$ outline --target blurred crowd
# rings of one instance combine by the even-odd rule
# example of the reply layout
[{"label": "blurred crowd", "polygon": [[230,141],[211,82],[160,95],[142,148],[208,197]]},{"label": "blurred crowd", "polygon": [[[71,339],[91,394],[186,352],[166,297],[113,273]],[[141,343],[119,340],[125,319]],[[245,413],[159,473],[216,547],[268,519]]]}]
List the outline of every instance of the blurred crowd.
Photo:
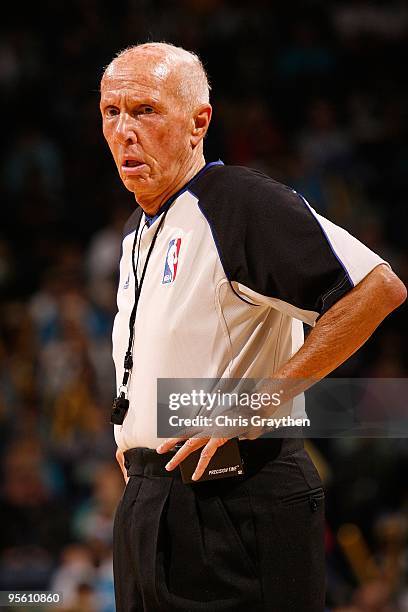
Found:
[{"label": "blurred crowd", "polygon": [[[408,92],[403,59],[408,39],[408,8],[405,2],[364,0],[269,2],[265,0],[123,0],[120,4],[93,0],[73,0],[10,6],[0,25],[0,99],[3,145],[0,173],[2,216],[0,231],[0,463],[1,474],[0,533],[0,589],[50,589],[64,592],[63,610],[74,612],[114,612],[111,554],[113,512],[123,491],[124,481],[114,461],[115,446],[108,416],[115,385],[111,351],[111,328],[116,309],[115,297],[122,226],[134,208],[134,199],[121,185],[101,134],[98,87],[103,68],[120,48],[148,40],[165,40],[198,52],[210,74],[214,118],[206,143],[206,159],[255,167],[300,191],[320,213],[346,228],[388,261],[407,285],[408,281],[407,229],[408,151]],[[312,440],[308,446],[326,485],[327,501],[328,612],[408,612],[408,490],[407,486],[408,446],[405,440]],[[406,307],[402,307],[383,325],[365,347],[334,373],[339,376],[406,377],[408,364]]]}]

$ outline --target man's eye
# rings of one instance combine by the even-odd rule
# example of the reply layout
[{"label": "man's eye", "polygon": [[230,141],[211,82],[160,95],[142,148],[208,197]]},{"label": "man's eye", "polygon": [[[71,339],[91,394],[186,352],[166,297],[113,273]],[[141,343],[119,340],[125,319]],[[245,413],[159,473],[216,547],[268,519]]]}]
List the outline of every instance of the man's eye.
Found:
[{"label": "man's eye", "polygon": [[145,114],[153,114],[154,112],[154,111],[153,107],[149,106],[143,106],[141,110],[142,113]]},{"label": "man's eye", "polygon": [[119,111],[114,107],[107,107],[105,110],[105,115],[108,117],[112,117],[117,115]]}]

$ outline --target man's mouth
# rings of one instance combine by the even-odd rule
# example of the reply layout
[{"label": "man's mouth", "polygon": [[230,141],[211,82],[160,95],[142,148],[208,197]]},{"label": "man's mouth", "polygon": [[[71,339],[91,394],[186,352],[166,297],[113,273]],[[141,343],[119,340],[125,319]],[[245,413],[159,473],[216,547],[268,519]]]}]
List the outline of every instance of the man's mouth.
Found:
[{"label": "man's mouth", "polygon": [[127,159],[123,165],[126,167],[135,167],[143,164],[141,162],[134,160]]},{"label": "man's mouth", "polygon": [[141,174],[142,176],[146,172],[147,168],[146,164],[144,162],[133,159],[123,159],[122,163],[121,170],[122,175],[135,176]]}]

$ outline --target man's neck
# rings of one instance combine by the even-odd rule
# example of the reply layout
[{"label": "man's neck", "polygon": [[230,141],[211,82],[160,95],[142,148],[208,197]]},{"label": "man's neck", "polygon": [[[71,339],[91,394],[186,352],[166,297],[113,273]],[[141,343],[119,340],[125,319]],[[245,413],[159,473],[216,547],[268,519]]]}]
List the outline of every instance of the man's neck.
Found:
[{"label": "man's neck", "polygon": [[146,214],[153,218],[169,198],[182,189],[206,164],[203,154],[201,156],[190,165],[189,169],[185,172],[166,190],[154,199],[140,197],[140,200],[135,193],[136,200]]}]

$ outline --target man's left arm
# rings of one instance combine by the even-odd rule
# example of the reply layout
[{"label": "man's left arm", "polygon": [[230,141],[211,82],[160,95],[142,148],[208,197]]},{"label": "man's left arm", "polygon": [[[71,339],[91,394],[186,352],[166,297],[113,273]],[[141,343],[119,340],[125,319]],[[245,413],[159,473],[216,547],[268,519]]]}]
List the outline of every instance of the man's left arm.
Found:
[{"label": "man's left arm", "polygon": [[[300,349],[274,375],[274,379],[310,379],[316,381],[326,376],[344,362],[365,343],[382,321],[394,310],[406,300],[407,292],[405,285],[386,264],[379,264],[349,292],[333,305],[319,318]],[[199,479],[218,447],[226,442],[228,438],[189,438],[167,465],[167,469],[172,470],[197,448],[204,447],[195,471],[194,480]],[[177,440],[168,439],[156,449],[163,454],[173,448]]]},{"label": "man's left arm", "polygon": [[337,302],[319,318],[300,349],[278,372],[274,373],[274,378],[278,379],[291,378],[311,378],[316,380],[323,378],[344,362],[365,343],[382,321],[394,310],[406,300],[407,292],[405,285],[386,264],[381,264],[376,267],[348,293]]}]

